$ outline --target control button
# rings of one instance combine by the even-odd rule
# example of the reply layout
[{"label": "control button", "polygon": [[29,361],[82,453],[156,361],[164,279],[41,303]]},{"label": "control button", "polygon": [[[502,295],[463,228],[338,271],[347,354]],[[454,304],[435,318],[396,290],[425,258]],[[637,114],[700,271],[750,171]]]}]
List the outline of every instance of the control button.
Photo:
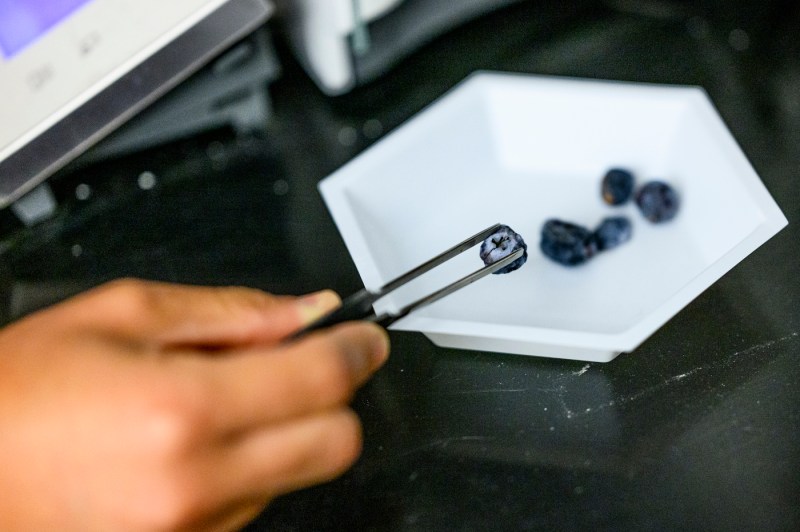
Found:
[{"label": "control button", "polygon": [[26,78],[26,81],[29,88],[34,91],[40,91],[54,76],[54,71],[52,65],[47,64],[35,69],[28,74]]},{"label": "control button", "polygon": [[78,47],[79,55],[83,57],[87,56],[93,52],[101,42],[101,37],[99,33],[94,31],[80,39],[78,43]]}]

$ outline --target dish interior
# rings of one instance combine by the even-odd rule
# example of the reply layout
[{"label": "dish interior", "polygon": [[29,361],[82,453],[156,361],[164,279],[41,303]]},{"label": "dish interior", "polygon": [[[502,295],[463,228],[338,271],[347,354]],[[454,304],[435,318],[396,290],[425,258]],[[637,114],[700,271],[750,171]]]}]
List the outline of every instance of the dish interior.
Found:
[{"label": "dish interior", "polygon": [[[398,328],[418,326],[416,317],[469,326],[470,332],[480,336],[499,326],[583,333],[620,334],[655,313],[664,312],[656,321],[665,322],[676,309],[659,310],[679,294],[686,303],[706,287],[692,286],[693,293],[681,292],[765,222],[764,202],[751,197],[761,184],[700,89],[565,80],[484,74],[474,76],[325,180],[320,187],[367,286],[375,288],[493,223],[505,223],[522,235],[528,245],[529,260],[519,271],[485,278],[397,323]],[[565,267],[546,258],[539,249],[540,229],[547,218],[558,218],[594,228],[604,217],[626,215],[633,223],[633,239],[620,247],[600,254],[581,267]],[[677,218],[658,226],[645,220],[632,202],[616,208],[603,203],[599,186],[606,171],[614,166],[632,170],[639,185],[654,178],[669,182],[682,198]],[[377,310],[391,309],[482,266],[477,246],[385,301]]]}]

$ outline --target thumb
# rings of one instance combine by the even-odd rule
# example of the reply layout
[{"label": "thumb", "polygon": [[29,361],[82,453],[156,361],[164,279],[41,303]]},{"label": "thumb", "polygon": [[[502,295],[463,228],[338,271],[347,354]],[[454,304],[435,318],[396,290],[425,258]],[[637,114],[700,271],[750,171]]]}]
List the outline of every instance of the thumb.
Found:
[{"label": "thumb", "polygon": [[237,287],[202,287],[135,280],[124,280],[109,283],[76,298],[65,310],[65,314],[103,332],[126,337],[130,340],[174,346],[218,347],[277,341],[340,305],[341,300],[333,291],[325,290],[300,297],[273,295],[256,289]]}]

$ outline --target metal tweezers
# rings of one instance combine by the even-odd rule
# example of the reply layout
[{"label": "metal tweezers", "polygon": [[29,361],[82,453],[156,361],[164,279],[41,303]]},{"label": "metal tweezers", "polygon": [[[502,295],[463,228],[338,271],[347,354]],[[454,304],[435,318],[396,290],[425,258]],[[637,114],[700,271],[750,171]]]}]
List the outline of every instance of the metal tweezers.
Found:
[{"label": "metal tweezers", "polygon": [[496,224],[479,232],[415,268],[400,276],[374,291],[363,289],[345,298],[341,306],[294,334],[291,338],[297,338],[313,331],[347,321],[358,320],[372,321],[384,327],[388,326],[415,310],[430,304],[506,266],[522,256],[524,250],[520,248],[499,260],[483,267],[434,292],[415,301],[392,313],[375,314],[373,304],[386,295],[463,252],[482,242],[501,228],[502,224]]}]

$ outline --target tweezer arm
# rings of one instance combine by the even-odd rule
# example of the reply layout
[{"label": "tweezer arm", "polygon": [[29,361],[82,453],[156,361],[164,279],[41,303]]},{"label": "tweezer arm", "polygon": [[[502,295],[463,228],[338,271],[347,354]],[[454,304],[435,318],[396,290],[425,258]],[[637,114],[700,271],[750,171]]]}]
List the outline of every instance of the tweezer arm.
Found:
[{"label": "tweezer arm", "polygon": [[405,284],[456,256],[483,241],[490,236],[498,231],[502,225],[498,223],[483,230],[468,238],[397,278],[387,283],[375,293],[380,294],[376,299],[381,297]]},{"label": "tweezer arm", "polygon": [[[289,339],[295,339],[313,331],[347,321],[369,319],[383,325],[383,321],[392,323],[420,306],[428,304],[485,275],[499,269],[513,261],[521,254],[523,250],[518,250],[507,257],[476,272],[444,288],[401,310],[402,316],[398,313],[391,316],[383,315],[379,317],[375,317],[372,306],[375,302],[390,292],[402,286],[461,253],[482,242],[501,228],[499,223],[485,229],[466,239],[406,273],[387,283],[375,291],[363,289],[344,299],[340,307],[292,335]],[[469,278],[468,282],[460,284]]]},{"label": "tweezer arm", "polygon": [[372,321],[384,327],[387,327],[400,319],[405,317],[413,311],[428,305],[472,283],[489,274],[493,273],[518,259],[525,251],[520,248],[509,255],[498,261],[473,272],[450,284],[414,302],[407,305],[394,313],[385,313],[370,319]]},{"label": "tweezer arm", "polygon": [[369,317],[374,314],[372,306],[383,294],[376,292],[372,292],[366,289],[361,289],[343,300],[341,306],[308,325],[291,336],[292,340],[298,338],[310,332],[335,325],[347,321],[362,320]]}]

